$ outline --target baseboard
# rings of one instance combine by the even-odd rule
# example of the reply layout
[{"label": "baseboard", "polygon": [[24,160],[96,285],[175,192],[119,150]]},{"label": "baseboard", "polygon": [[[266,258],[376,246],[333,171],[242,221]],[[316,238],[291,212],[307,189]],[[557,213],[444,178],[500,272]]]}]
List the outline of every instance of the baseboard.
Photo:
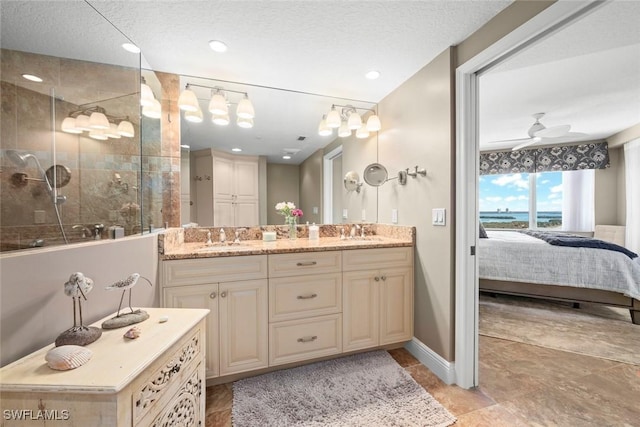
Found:
[{"label": "baseboard", "polygon": [[436,353],[415,337],[405,345],[406,349],[424,365],[429,369],[444,382],[449,385],[455,383],[455,369],[454,362],[449,362]]}]

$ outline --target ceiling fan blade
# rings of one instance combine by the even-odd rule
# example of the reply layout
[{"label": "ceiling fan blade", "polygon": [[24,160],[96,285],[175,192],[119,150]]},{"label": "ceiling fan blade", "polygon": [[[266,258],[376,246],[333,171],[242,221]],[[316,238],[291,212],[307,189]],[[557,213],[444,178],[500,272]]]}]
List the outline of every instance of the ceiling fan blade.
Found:
[{"label": "ceiling fan blade", "polygon": [[530,141],[534,138],[521,138],[519,139],[502,140],[490,141],[486,142],[490,144],[501,143],[521,143],[529,141]]},{"label": "ceiling fan blade", "polygon": [[558,137],[566,135],[570,131],[571,125],[558,125],[560,126],[555,126],[547,128],[542,129],[534,132],[533,135],[536,137],[546,138],[553,137]]},{"label": "ceiling fan blade", "polygon": [[531,138],[526,141],[519,144],[512,148],[512,151],[516,151],[532,145],[542,140],[542,138],[538,137],[533,137],[535,138]]}]

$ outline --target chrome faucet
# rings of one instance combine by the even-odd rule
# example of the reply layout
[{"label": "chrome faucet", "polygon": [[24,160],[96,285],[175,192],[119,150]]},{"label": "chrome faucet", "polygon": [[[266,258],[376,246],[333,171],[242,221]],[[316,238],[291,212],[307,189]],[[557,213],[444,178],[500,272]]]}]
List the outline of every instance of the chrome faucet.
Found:
[{"label": "chrome faucet", "polygon": [[104,225],[102,224],[95,224],[94,227],[94,239],[97,240],[101,240],[102,236],[102,232],[104,228]]},{"label": "chrome faucet", "polygon": [[361,228],[358,224],[354,224],[350,231],[350,236],[352,239],[356,237],[356,230],[359,230]]},{"label": "chrome faucet", "polygon": [[235,238],[233,242],[235,244],[239,244],[241,242],[240,239],[240,231],[236,229],[235,232]]},{"label": "chrome faucet", "polygon": [[83,225],[78,224],[73,226],[72,225],[72,229],[81,229],[82,233],[82,238],[86,238],[93,235],[92,231],[87,227]]},{"label": "chrome faucet", "polygon": [[365,239],[364,238],[366,237],[365,228],[364,224],[361,228],[361,238]]}]

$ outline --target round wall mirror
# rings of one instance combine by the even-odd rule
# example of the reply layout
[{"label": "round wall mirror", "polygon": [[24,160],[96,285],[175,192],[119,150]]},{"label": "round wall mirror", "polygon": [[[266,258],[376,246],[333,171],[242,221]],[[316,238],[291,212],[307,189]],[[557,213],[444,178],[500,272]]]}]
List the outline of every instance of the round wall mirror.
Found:
[{"label": "round wall mirror", "polygon": [[365,168],[364,175],[364,179],[366,183],[372,186],[379,186],[387,181],[388,175],[386,168],[382,164],[376,163],[372,163]]},{"label": "round wall mirror", "polygon": [[55,181],[55,187],[59,188],[63,187],[67,185],[71,179],[71,172],[69,168],[63,165],[57,165],[57,164],[48,168],[45,173],[47,178],[53,186]]},{"label": "round wall mirror", "polygon": [[355,191],[358,193],[360,192],[360,188],[362,185],[360,178],[357,172],[353,171],[350,171],[345,174],[344,181],[344,186],[347,191]]}]

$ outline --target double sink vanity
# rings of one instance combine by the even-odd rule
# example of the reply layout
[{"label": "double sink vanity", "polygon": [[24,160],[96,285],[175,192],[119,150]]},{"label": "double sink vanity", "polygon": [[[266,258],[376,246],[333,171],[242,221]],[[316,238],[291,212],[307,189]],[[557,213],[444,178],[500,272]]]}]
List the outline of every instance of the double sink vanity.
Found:
[{"label": "double sink vanity", "polygon": [[[198,228],[170,229],[160,237],[160,263],[159,276],[161,307],[182,308],[205,308],[211,310],[206,322],[206,376],[209,384],[226,382],[269,370],[325,357],[380,347],[399,346],[413,337],[413,255],[415,236],[415,228],[375,224],[358,225],[358,234],[350,232],[356,225],[320,225],[320,239],[310,240],[301,226],[298,239],[288,239],[286,229],[274,226],[244,229],[226,228],[222,234],[219,229]],[[270,242],[261,241],[262,232],[275,230],[279,238]]]}]

